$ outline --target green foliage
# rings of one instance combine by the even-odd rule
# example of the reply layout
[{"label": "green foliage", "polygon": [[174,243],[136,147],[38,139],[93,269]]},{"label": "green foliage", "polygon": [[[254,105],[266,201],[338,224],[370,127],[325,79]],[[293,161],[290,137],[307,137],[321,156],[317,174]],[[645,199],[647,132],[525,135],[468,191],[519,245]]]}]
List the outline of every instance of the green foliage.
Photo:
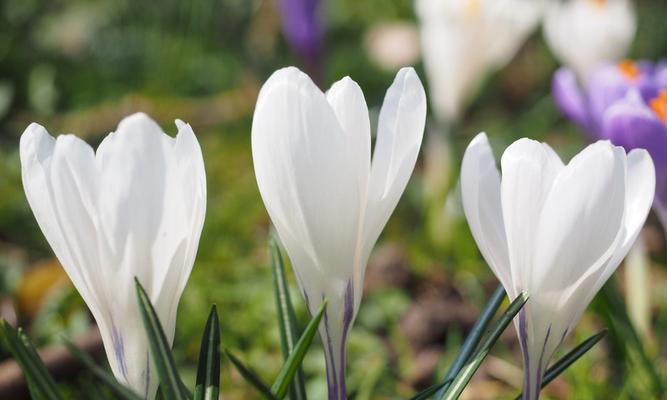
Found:
[{"label": "green foliage", "polygon": [[[297,346],[296,319],[289,292],[289,288],[286,279],[282,255],[277,243],[275,240],[271,240],[270,245],[271,257],[271,261],[274,283],[275,302],[277,308],[278,324],[280,332],[281,342],[281,346],[284,358],[286,362]],[[290,387],[290,400],[306,400],[305,384],[305,380],[302,368],[300,362],[296,369],[293,383]]]},{"label": "green foliage", "polygon": [[220,381],[220,331],[217,307],[213,305],[209,314],[202,338],[199,356],[199,364],[197,374],[196,384],[194,392],[194,400],[218,400]]},{"label": "green foliage", "polygon": [[181,380],[174,361],[170,346],[156,312],[147,294],[137,279],[135,277],[136,292],[143,321],[149,343],[150,353],[160,381],[160,389],[165,400],[185,400],[191,397]]},{"label": "green foliage", "polygon": [[489,353],[491,349],[502,333],[528,300],[528,296],[525,292],[518,295],[496,322],[489,330],[484,341],[480,345],[476,352],[470,357],[455,377],[449,388],[442,397],[446,400],[453,400],[459,397],[478,368]]},{"label": "green foliage", "polygon": [[55,382],[44,365],[28,337],[23,333],[21,329],[16,329],[3,319],[0,319],[0,334],[6,347],[12,353],[24,372],[32,398],[39,400],[61,400],[63,398]]},{"label": "green foliage", "polygon": [[122,400],[142,400],[142,398],[126,387],[118,382],[113,375],[97,365],[93,359],[86,353],[77,348],[75,345],[70,342],[66,341],[65,344],[70,351],[74,356],[76,358],[84,364],[88,370],[92,372],[93,374],[113,391],[116,396]]}]

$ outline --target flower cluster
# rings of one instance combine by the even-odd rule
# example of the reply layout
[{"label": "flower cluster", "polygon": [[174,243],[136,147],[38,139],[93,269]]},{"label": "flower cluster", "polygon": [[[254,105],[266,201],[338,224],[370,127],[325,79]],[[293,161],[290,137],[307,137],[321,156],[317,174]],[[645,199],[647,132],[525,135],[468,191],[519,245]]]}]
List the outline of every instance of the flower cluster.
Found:
[{"label": "flower cluster", "polygon": [[654,207],[663,224],[667,228],[667,61],[658,62],[626,60],[616,64],[606,64],[593,71],[583,83],[577,79],[572,70],[562,67],[553,77],[553,92],[554,98],[561,112],[585,131],[591,139],[606,139],[629,150],[637,148],[647,149],[654,161],[657,174],[656,183],[656,194]]}]

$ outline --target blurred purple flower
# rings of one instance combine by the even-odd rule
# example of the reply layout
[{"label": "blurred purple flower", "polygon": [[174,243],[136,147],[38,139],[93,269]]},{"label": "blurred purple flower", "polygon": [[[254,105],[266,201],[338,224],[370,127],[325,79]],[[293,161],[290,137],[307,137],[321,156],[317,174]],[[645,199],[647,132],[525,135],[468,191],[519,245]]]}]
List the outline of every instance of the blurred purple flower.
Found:
[{"label": "blurred purple flower", "polygon": [[322,0],[278,0],[284,35],[288,43],[296,55],[302,59],[305,68],[319,77],[318,73],[322,65],[321,60],[323,50],[324,28],[321,16],[321,10]]},{"label": "blurred purple flower", "polygon": [[667,89],[661,89],[658,95],[647,102],[637,89],[630,89],[623,98],[611,105],[605,113],[602,125],[602,132],[615,144],[620,145],[628,150],[636,148],[644,148],[649,152],[654,161],[656,172],[656,196],[654,204],[654,208],[665,229],[667,229]]},{"label": "blurred purple flower", "polygon": [[656,170],[656,194],[654,208],[663,226],[667,231],[667,60],[656,63],[645,61],[624,61],[615,65],[605,65],[591,74],[585,84],[580,84],[572,71],[566,68],[559,69],[553,77],[552,90],[557,106],[566,117],[581,127],[592,140],[607,139],[629,151],[636,148],[645,148],[652,156]]}]

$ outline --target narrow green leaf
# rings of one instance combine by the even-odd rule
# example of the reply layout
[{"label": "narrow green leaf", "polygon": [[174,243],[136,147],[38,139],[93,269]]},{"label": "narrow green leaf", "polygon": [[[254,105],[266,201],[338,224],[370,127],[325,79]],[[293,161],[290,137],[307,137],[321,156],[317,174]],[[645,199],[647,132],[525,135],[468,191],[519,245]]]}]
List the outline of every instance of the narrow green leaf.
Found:
[{"label": "narrow green leaf", "polygon": [[505,291],[502,285],[499,284],[472,328],[448,370],[444,378],[440,388],[433,399],[442,399],[454,378],[469,359],[473,353],[496,312],[502,303],[505,296]]},{"label": "narrow green leaf", "polygon": [[144,399],[134,392],[117,381],[114,376],[101,367],[96,364],[92,357],[87,354],[68,341],[65,341],[65,345],[73,356],[83,363],[86,367],[89,370],[99,379],[105,384],[122,400],[141,400]]},{"label": "narrow green leaf", "polygon": [[137,298],[149,344],[150,351],[160,382],[160,389],[165,400],[183,400],[189,397],[186,389],[178,374],[170,347],[156,312],[148,296],[136,277],[135,283]]},{"label": "narrow green leaf", "polygon": [[258,390],[264,397],[273,400],[277,400],[277,398],[271,391],[267,384],[251,369],[243,364],[243,362],[226,349],[225,353],[229,359],[239,372],[244,379],[248,383]]},{"label": "narrow green leaf", "polygon": [[451,383],[452,379],[449,379],[445,381],[440,383],[438,383],[433,385],[416,394],[416,395],[410,398],[410,400],[424,400],[428,398],[432,395],[434,394],[445,386]]},{"label": "narrow green leaf", "polygon": [[650,378],[655,396],[659,399],[664,393],[663,386],[661,380],[660,373],[656,371],[655,362],[651,360],[645,349],[641,339],[628,315],[626,307],[618,287],[617,278],[613,276],[603,287],[601,291],[601,298],[608,304],[605,308],[606,318],[612,325],[614,329],[619,331],[620,335],[624,340],[625,345],[635,350],[640,359],[642,366]]},{"label": "narrow green leaf", "polygon": [[[280,332],[282,353],[285,361],[294,350],[298,339],[298,335],[296,329],[296,318],[290,296],[284,268],[283,258],[279,247],[275,240],[270,240],[271,258],[275,298]],[[290,400],[306,400],[305,379],[302,368],[299,364],[293,382],[290,386]]]},{"label": "narrow green leaf", "polygon": [[508,308],[492,326],[488,334],[475,353],[466,363],[454,380],[445,395],[445,400],[453,400],[458,398],[495,343],[507,326],[524,305],[528,299],[528,295],[524,292],[519,295],[510,305]]},{"label": "narrow green leaf", "polygon": [[16,329],[4,320],[0,320],[0,333],[4,339],[5,344],[7,348],[12,354],[21,367],[26,377],[31,396],[37,399],[55,400],[59,400],[63,398],[57,387],[55,382],[49,373],[28,337],[19,329]]},{"label": "narrow green leaf", "polygon": [[217,307],[213,305],[210,312],[202,338],[199,357],[199,361],[194,396],[194,400],[218,400],[220,381],[220,329],[217,311]]},{"label": "narrow green leaf", "polygon": [[306,353],[312,341],[318,330],[319,325],[327,305],[327,300],[325,299],[316,315],[311,320],[304,331],[295,348],[286,361],[271,388],[272,393],[276,395],[277,398],[281,399],[285,397],[287,390],[293,379],[297,369],[301,364]]},{"label": "narrow green leaf", "polygon": [[[604,330],[590,337],[576,347],[561,358],[551,367],[545,373],[541,386],[542,389],[586,353],[606,335],[607,330]],[[516,400],[521,400],[523,393],[516,397]]]}]

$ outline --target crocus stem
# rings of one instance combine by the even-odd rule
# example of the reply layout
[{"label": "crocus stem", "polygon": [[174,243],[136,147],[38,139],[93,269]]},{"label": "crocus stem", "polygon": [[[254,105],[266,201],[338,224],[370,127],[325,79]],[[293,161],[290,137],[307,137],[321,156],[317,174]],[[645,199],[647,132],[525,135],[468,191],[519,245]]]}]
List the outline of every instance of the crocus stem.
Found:
[{"label": "crocus stem", "polygon": [[522,400],[538,400],[540,392],[543,374],[542,367],[541,369],[542,359],[538,360],[531,357],[528,346],[528,334],[526,316],[525,310],[521,310],[518,316],[519,320],[518,328],[518,334],[523,355],[524,383]]},{"label": "crocus stem", "polygon": [[327,382],[328,390],[328,400],[345,400],[346,398],[345,358],[344,349],[341,350],[343,351],[342,358],[329,355],[329,350],[325,351],[326,357]]}]

